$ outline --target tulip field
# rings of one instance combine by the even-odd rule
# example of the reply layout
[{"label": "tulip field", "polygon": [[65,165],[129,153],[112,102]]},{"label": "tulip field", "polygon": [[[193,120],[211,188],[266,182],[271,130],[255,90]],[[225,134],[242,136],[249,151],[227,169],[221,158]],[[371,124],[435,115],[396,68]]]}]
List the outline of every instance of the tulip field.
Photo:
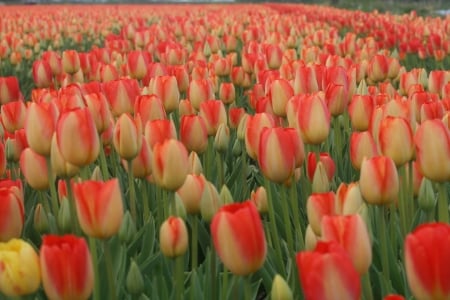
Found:
[{"label": "tulip field", "polygon": [[324,6],[268,3],[264,4],[102,5],[0,6],[0,299],[43,299],[144,300],[307,299],[311,300],[450,299],[450,17],[423,17],[413,11],[403,15],[345,10]]}]

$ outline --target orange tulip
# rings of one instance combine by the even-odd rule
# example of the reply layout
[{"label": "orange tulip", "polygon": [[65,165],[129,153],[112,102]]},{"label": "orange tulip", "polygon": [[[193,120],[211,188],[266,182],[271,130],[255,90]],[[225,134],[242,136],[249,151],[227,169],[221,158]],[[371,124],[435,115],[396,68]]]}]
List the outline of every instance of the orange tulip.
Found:
[{"label": "orange tulip", "polygon": [[22,95],[19,86],[19,82],[17,78],[18,77],[9,76],[11,77],[0,77],[0,104],[5,104],[13,101],[17,101],[22,99]]},{"label": "orange tulip", "polygon": [[59,113],[54,103],[48,103],[43,102],[39,103],[31,103],[27,110],[25,118],[25,125],[24,125],[27,141],[30,148],[37,153],[44,156],[50,156],[50,153],[52,137],[56,127],[56,124]]},{"label": "orange tulip", "polygon": [[414,151],[413,133],[410,124],[405,119],[396,117],[386,116],[381,122],[379,132],[379,141],[381,152],[385,155],[393,159],[396,165],[400,166],[413,159]]},{"label": "orange tulip", "polygon": [[162,120],[158,120],[148,121],[145,126],[144,132],[145,138],[151,149],[158,143],[162,143],[166,140],[171,139],[177,139],[177,134],[173,120],[164,119]]},{"label": "orange tulip", "polygon": [[28,184],[33,188],[39,190],[43,190],[48,189],[49,185],[48,171],[47,166],[46,158],[34,152],[31,148],[27,148],[23,150],[20,156],[20,168]]},{"label": "orange tulip", "polygon": [[224,104],[220,101],[216,100],[206,100],[201,103],[200,107],[199,116],[203,117],[205,121],[206,126],[207,130],[209,136],[213,136],[215,135],[220,124],[224,124],[227,125],[227,116]]},{"label": "orange tulip", "polygon": [[330,113],[324,101],[317,93],[311,96],[303,98],[300,104],[300,107],[297,112],[297,122],[303,140],[305,144],[311,144],[316,145],[321,143],[327,139],[330,129],[330,124],[331,118]]},{"label": "orange tulip", "polygon": [[137,156],[141,149],[142,143],[142,125],[139,116],[135,118],[131,117],[130,115],[125,113],[126,114],[122,114],[116,122],[113,133],[113,144],[115,149],[121,158],[127,160],[131,160]]},{"label": "orange tulip", "polygon": [[72,75],[76,73],[80,70],[80,61],[78,53],[76,50],[64,50],[62,54],[62,67],[65,73],[71,74]]},{"label": "orange tulip", "polygon": [[2,123],[4,127],[8,132],[13,133],[17,130],[24,128],[25,118],[27,107],[23,101],[14,101],[1,105],[1,113]]},{"label": "orange tulip", "polygon": [[0,242],[5,242],[13,238],[17,238],[21,236],[24,223],[24,196],[21,180],[14,181],[5,179],[6,180],[0,180]]},{"label": "orange tulip", "polygon": [[201,116],[195,115],[186,115],[181,117],[180,130],[180,138],[181,142],[185,145],[188,151],[194,151],[199,154],[204,152],[208,146],[208,134],[205,120]]},{"label": "orange tulip", "polygon": [[48,62],[44,60],[36,60],[33,64],[32,71],[33,79],[36,86],[36,87],[41,88],[47,88],[51,86],[52,86],[53,77],[52,70]]},{"label": "orange tulip", "polygon": [[139,86],[137,81],[133,79],[120,79],[107,82],[103,85],[105,95],[111,108],[111,111],[114,117],[120,116],[123,113],[132,113],[136,97],[140,94]]},{"label": "orange tulip", "polygon": [[373,138],[370,132],[365,131],[363,132],[353,132],[350,137],[350,158],[353,168],[357,169],[357,170],[361,169],[362,161],[363,163],[364,158],[368,159],[374,156],[378,155],[377,147]]},{"label": "orange tulip", "polygon": [[307,200],[306,207],[308,220],[312,230],[317,235],[321,236],[321,226],[322,220],[325,215],[335,215],[335,194],[332,192],[328,192],[326,193],[314,193],[309,196]]}]

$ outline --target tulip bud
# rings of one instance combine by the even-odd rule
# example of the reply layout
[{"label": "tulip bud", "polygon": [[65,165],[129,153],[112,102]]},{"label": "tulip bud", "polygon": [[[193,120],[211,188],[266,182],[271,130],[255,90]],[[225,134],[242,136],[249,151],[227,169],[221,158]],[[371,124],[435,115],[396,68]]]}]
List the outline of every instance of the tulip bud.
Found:
[{"label": "tulip bud", "polygon": [[256,190],[251,192],[250,199],[255,205],[257,208],[260,214],[267,213],[268,211],[268,202],[266,189],[262,186],[261,186],[256,189]]},{"label": "tulip bud", "polygon": [[179,195],[175,193],[175,201],[169,205],[171,210],[174,204],[174,210],[173,208],[174,214],[174,215],[183,219],[185,219],[187,215],[186,209],[183,201]]},{"label": "tulip bud", "polygon": [[46,158],[34,152],[31,148],[26,148],[22,153],[20,157],[20,167],[23,173],[26,180],[32,188],[39,190],[46,190],[49,186],[49,182]]},{"label": "tulip bud", "polygon": [[316,167],[312,183],[312,192],[315,193],[324,193],[329,191],[330,189],[330,184],[324,164],[320,160]]},{"label": "tulip bud", "polygon": [[79,71],[80,67],[80,61],[78,53],[76,50],[67,50],[63,52],[62,57],[62,65],[64,72],[70,74],[74,74]]},{"label": "tulip bud", "polygon": [[210,182],[206,181],[205,184],[201,199],[200,206],[200,210],[202,217],[206,222],[210,222],[215,214],[219,209],[220,205],[220,196],[215,186]]},{"label": "tulip bud", "polygon": [[126,288],[128,292],[132,295],[137,296],[143,293],[144,291],[144,280],[141,272],[138,266],[134,260],[132,260],[130,266],[126,279]]},{"label": "tulip bud", "polygon": [[229,127],[225,124],[220,124],[216,133],[214,141],[214,149],[220,153],[224,153],[228,149],[228,145],[230,141],[230,132]]},{"label": "tulip bud", "polygon": [[128,244],[132,242],[133,241],[137,231],[136,226],[133,220],[129,211],[127,210],[124,215],[124,217],[120,228],[118,234],[119,240],[124,244]]},{"label": "tulip bud", "polygon": [[192,174],[199,175],[203,173],[203,169],[201,161],[196,152],[192,151],[193,152],[190,152],[188,159],[188,174]]},{"label": "tulip bud", "polygon": [[48,232],[49,226],[49,222],[47,214],[44,209],[41,203],[38,203],[34,211],[34,216],[33,221],[34,229],[41,235]]},{"label": "tulip bud", "polygon": [[310,251],[314,250],[320,237],[315,234],[312,228],[311,224],[308,224],[305,234],[305,250]]},{"label": "tulip bud", "polygon": [[279,274],[276,274],[272,283],[271,298],[273,300],[292,300],[293,296],[292,292],[287,283]]},{"label": "tulip bud", "polygon": [[67,198],[63,198],[60,204],[60,208],[58,213],[57,220],[58,227],[62,233],[67,233],[71,232],[72,226],[70,208],[69,201]]},{"label": "tulip bud", "polygon": [[423,179],[420,186],[418,198],[418,203],[420,208],[426,211],[430,211],[431,210],[435,207],[437,200],[436,196],[433,189],[432,182],[432,181],[426,178],[423,178]]},{"label": "tulip bud", "polygon": [[237,138],[234,142],[232,149],[232,152],[233,156],[238,157],[242,154],[242,147],[241,143]]},{"label": "tulip bud", "polygon": [[219,197],[220,195],[220,204],[221,206],[233,203],[234,201],[230,191],[226,185],[223,185],[220,192]]},{"label": "tulip bud", "polygon": [[122,114],[117,121],[114,128],[113,141],[114,146],[120,157],[126,160],[130,160],[136,157],[139,153],[141,149],[142,143],[142,126],[140,118],[133,119],[129,114]]},{"label": "tulip bud", "polygon": [[160,228],[160,233],[159,235],[161,252],[167,257],[173,258],[182,255],[187,251],[188,243],[188,235],[186,226],[182,218],[170,216],[166,221],[164,221]]}]

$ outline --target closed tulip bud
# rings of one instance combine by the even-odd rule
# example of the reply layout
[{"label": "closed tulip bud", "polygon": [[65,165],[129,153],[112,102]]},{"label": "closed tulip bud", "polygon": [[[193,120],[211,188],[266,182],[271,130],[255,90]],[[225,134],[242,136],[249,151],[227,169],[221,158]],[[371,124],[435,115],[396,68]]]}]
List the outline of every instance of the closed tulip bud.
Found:
[{"label": "closed tulip bud", "polygon": [[270,87],[270,95],[274,114],[281,117],[286,117],[286,106],[289,99],[294,95],[294,91],[291,85],[288,80],[282,79],[278,79],[273,81]]},{"label": "closed tulip bud", "polygon": [[317,94],[302,99],[299,110],[297,112],[297,123],[299,127],[302,138],[305,144],[309,144],[316,145],[320,144],[327,139],[330,129],[331,115],[325,103],[319,95]]},{"label": "closed tulip bud", "polygon": [[374,108],[374,101],[370,95],[354,95],[348,107],[348,110],[352,127],[355,130],[360,131],[364,131],[369,129],[369,122],[373,112]]},{"label": "closed tulip bud", "polygon": [[41,203],[38,203],[35,208],[34,212],[33,225],[34,229],[40,234],[43,234],[48,232],[49,226],[49,219]]},{"label": "closed tulip bud", "polygon": [[225,124],[220,124],[216,133],[214,141],[214,149],[219,152],[221,153],[225,153],[227,151],[230,140],[230,132],[229,127]]},{"label": "closed tulip bud", "polygon": [[110,121],[112,116],[106,97],[101,93],[91,93],[84,96],[87,107],[91,113],[95,123],[97,131],[100,134],[107,130],[110,125]]},{"label": "closed tulip bud", "polygon": [[24,241],[19,239],[12,239],[5,243],[0,243],[0,263],[1,267],[0,276],[0,291],[5,295],[9,297],[18,297],[34,293],[38,290],[41,280],[41,272],[39,262],[39,256],[31,245]]},{"label": "closed tulip bud", "polygon": [[319,236],[321,235],[321,224],[322,220],[325,215],[335,215],[335,195],[332,191],[327,193],[313,193],[308,197],[306,207],[308,220],[311,227],[314,233]]},{"label": "closed tulip bud", "polygon": [[310,251],[314,250],[320,237],[315,234],[311,226],[311,224],[308,224],[308,225],[305,232],[305,250]]},{"label": "closed tulip bud", "polygon": [[242,146],[240,141],[236,139],[234,142],[232,149],[232,152],[233,156],[237,157],[241,155],[242,153]]},{"label": "closed tulip bud", "polygon": [[37,153],[44,156],[49,156],[50,154],[52,138],[54,133],[59,112],[54,103],[47,103],[44,102],[40,103],[33,103],[28,107],[25,119],[25,134],[30,148],[31,148]]},{"label": "closed tulip bud", "polygon": [[[333,178],[336,168],[335,164],[329,153],[325,152],[323,152],[319,154],[319,159],[323,166],[325,170],[325,173],[327,177],[329,182],[330,182],[334,179]],[[312,181],[315,176],[318,163],[317,162],[317,157],[316,153],[310,152],[308,153],[307,170],[307,174],[310,181]]]},{"label": "closed tulip bud", "polygon": [[276,274],[274,278],[272,283],[271,298],[273,300],[292,300],[293,296],[292,292],[287,283],[279,274]]},{"label": "closed tulip bud", "polygon": [[182,218],[170,216],[167,220],[163,222],[160,228],[159,238],[160,240],[160,249],[163,255],[167,257],[173,258],[182,255],[187,251],[188,245],[188,235],[186,225]]},{"label": "closed tulip bud", "polygon": [[353,166],[356,170],[360,170],[364,158],[369,159],[379,154],[378,153],[377,147],[374,140],[372,136],[367,130],[363,132],[353,132],[350,137],[350,160]]},{"label": "closed tulip bud", "polygon": [[255,205],[261,215],[268,212],[268,202],[266,189],[262,186],[261,186],[256,189],[256,190],[251,192],[250,199]]},{"label": "closed tulip bud", "polygon": [[164,141],[163,143],[158,143],[153,147],[152,167],[153,177],[155,180],[156,184],[165,189],[172,190],[176,190],[184,184],[188,171],[188,152],[182,143],[173,139]]},{"label": "closed tulip bud", "polygon": [[188,98],[190,101],[192,105],[197,111],[200,110],[200,106],[202,102],[209,100],[214,98],[213,87],[211,82],[207,79],[199,79],[195,80],[195,79],[190,82],[190,83],[188,91]]},{"label": "closed tulip bud", "polygon": [[180,130],[180,139],[182,143],[186,146],[187,150],[194,151],[198,153],[203,153],[207,149],[208,145],[208,134],[206,125],[205,121],[202,116],[194,115],[186,115],[181,117]]},{"label": "closed tulip bud", "polygon": [[[241,131],[245,132],[245,141],[246,149],[248,154],[251,158],[256,159],[259,151],[260,146],[260,140],[263,129],[265,127],[271,128],[275,126],[275,121],[272,115],[265,113],[260,113],[250,116],[246,119],[241,120],[241,122],[247,122],[241,126],[246,126],[247,127],[241,130]],[[240,131],[238,127],[238,136]],[[241,127],[240,123],[239,127]]]},{"label": "closed tulip bud", "polygon": [[8,132],[13,133],[17,130],[24,128],[25,120],[26,113],[27,109],[23,101],[15,101],[11,102],[1,105],[1,117],[2,123],[4,127]]},{"label": "closed tulip bud", "polygon": [[59,230],[63,233],[69,233],[72,229],[71,213],[69,201],[66,197],[63,197],[60,201],[60,207],[56,219]]},{"label": "closed tulip bud", "polygon": [[153,93],[157,95],[161,100],[164,106],[166,112],[169,113],[174,111],[178,109],[180,97],[180,91],[179,93],[176,77],[172,76],[159,76],[155,78],[153,85],[153,90],[152,88]]},{"label": "closed tulip bud", "polygon": [[416,156],[419,169],[422,174],[429,179],[438,182],[442,182],[450,180],[450,131],[441,120],[426,120],[420,125],[415,134],[414,140],[416,149]]},{"label": "closed tulip bud", "polygon": [[430,223],[418,226],[413,232],[407,235],[404,246],[405,262],[405,267],[408,283],[413,295],[417,299],[448,299],[450,296],[450,278],[449,274],[450,268],[450,257],[447,255],[450,250],[450,225],[443,223]]},{"label": "closed tulip bud", "polygon": [[53,77],[52,70],[48,62],[44,60],[36,60],[33,64],[32,69],[32,73],[34,82],[37,88],[47,88],[51,86],[52,85]]},{"label": "closed tulip bud", "polygon": [[205,177],[201,173],[200,175],[188,174],[185,181],[182,186],[178,189],[176,193],[180,198],[183,203],[187,213],[192,214],[196,214],[200,212],[200,205],[203,192],[206,181]]},{"label": "closed tulip bud", "polygon": [[26,148],[22,153],[20,157],[20,167],[27,182],[31,187],[37,190],[46,190],[49,186],[49,182],[47,164],[45,157],[42,156],[33,151],[31,148]]},{"label": "closed tulip bud", "polygon": [[229,104],[234,103],[236,98],[235,87],[233,83],[223,82],[220,84],[219,91],[219,99],[225,104]]},{"label": "closed tulip bud", "polygon": [[88,299],[93,291],[94,279],[94,274],[92,261],[88,246],[84,238],[80,238],[73,235],[56,236],[52,235],[48,235],[43,238],[42,245],[40,249],[40,260],[42,276],[42,280],[45,293],[49,299]]},{"label": "closed tulip bud", "polygon": [[137,232],[136,226],[129,211],[126,211],[124,215],[123,220],[118,233],[119,240],[123,243],[127,245],[133,241],[135,236]]},{"label": "closed tulip bud", "polygon": [[134,260],[132,260],[127,274],[126,281],[126,288],[128,292],[132,295],[138,296],[142,294],[144,291],[144,280],[141,272],[139,268],[139,267]]},{"label": "closed tulip bud", "polygon": [[201,218],[207,222],[210,222],[220,207],[220,196],[215,186],[210,182],[206,180],[201,198],[200,205]]},{"label": "closed tulip bud", "polygon": [[330,182],[327,175],[326,169],[324,165],[320,160],[316,167],[313,178],[312,183],[312,192],[315,193],[325,193],[329,191],[330,189]]},{"label": "closed tulip bud", "polygon": [[435,208],[436,202],[437,202],[437,198],[434,192],[433,188],[432,183],[429,179],[425,178],[424,178],[421,183],[419,191],[418,200],[419,207],[425,211],[429,211]]},{"label": "closed tulip bud", "polygon": [[22,95],[20,91],[19,82],[16,76],[11,76],[9,77],[0,77],[0,104],[4,104],[22,99]]},{"label": "closed tulip bud", "polygon": [[140,95],[140,91],[138,82],[134,79],[130,79],[122,78],[123,79],[113,80],[108,82],[103,85],[104,92],[109,104],[111,108],[112,116],[117,117],[124,113],[132,113],[136,97]]},{"label": "closed tulip bud", "polygon": [[224,205],[215,215],[211,224],[211,230],[214,246],[221,260],[228,269],[235,275],[248,275],[253,273],[261,268],[265,260],[267,249],[262,222],[255,206],[251,201],[245,201],[247,202]]},{"label": "closed tulip bud", "polygon": [[203,173],[203,169],[202,164],[199,157],[197,153],[193,151],[191,151],[188,158],[188,174],[192,174],[199,175]]},{"label": "closed tulip bud", "polygon": [[354,214],[359,212],[364,203],[359,186],[359,183],[355,183],[345,184],[346,183],[341,183],[336,193],[336,198],[335,207],[337,215],[349,215]]},{"label": "closed tulip bud", "polygon": [[379,142],[381,151],[383,154],[392,158],[397,166],[401,166],[412,159],[414,154],[413,132],[408,122],[403,118],[387,116],[381,122],[379,132]]},{"label": "closed tulip bud", "polygon": [[397,201],[399,190],[399,180],[397,171],[394,162],[391,158],[384,156],[376,156],[372,158],[364,160],[361,167],[359,184],[360,186],[361,193],[365,200],[368,204],[383,205]]},{"label": "closed tulip bud", "polygon": [[325,242],[319,241],[314,251],[307,251],[299,252],[296,256],[296,260],[299,271],[299,278],[306,299],[320,299],[324,300],[333,299],[360,299],[361,289],[359,275],[356,271],[347,253],[340,245],[335,242]]},{"label": "closed tulip bud", "polygon": [[129,52],[127,58],[127,63],[129,71],[130,76],[139,80],[142,80],[145,76],[147,72],[148,64],[150,63],[151,59],[150,54],[147,52],[136,50]]},{"label": "closed tulip bud", "polygon": [[387,78],[389,69],[389,64],[388,57],[387,57],[383,55],[378,55],[377,53],[369,62],[369,63],[367,71],[369,80],[373,82],[378,82],[383,81]]},{"label": "closed tulip bud", "polygon": [[177,139],[177,134],[174,122],[171,120],[166,119],[162,120],[158,120],[148,121],[145,125],[144,134],[145,138],[151,149],[158,143],[162,143],[167,140],[172,139]]},{"label": "closed tulip bud", "polygon": [[56,133],[55,133],[52,138],[50,156],[51,166],[54,173],[58,176],[70,178],[79,173],[79,169],[80,168],[68,162],[63,158],[56,141]]},{"label": "closed tulip bud", "polygon": [[21,236],[24,223],[24,196],[21,180],[14,181],[5,179],[0,181],[0,220],[3,220],[0,224],[0,242],[5,242],[13,238],[17,238]]},{"label": "closed tulip bud", "polygon": [[220,196],[220,204],[221,206],[230,204],[234,203],[233,196],[232,196],[230,191],[226,185],[223,185],[220,191],[219,198]]},{"label": "closed tulip bud", "polygon": [[118,179],[114,178],[105,182],[99,181],[94,181],[90,180],[79,183],[75,183],[73,187],[73,191],[77,212],[78,219],[83,232],[89,236],[103,239],[108,238],[116,234],[119,230],[123,217],[123,203]]},{"label": "closed tulip bud", "polygon": [[[64,112],[59,119],[56,126],[56,141],[60,152],[63,158],[68,162],[79,167],[88,165],[96,160],[100,150],[100,145],[97,131],[94,120],[90,112],[87,108],[81,108]],[[75,139],[78,143],[72,143]]]},{"label": "closed tulip bud", "polygon": [[372,259],[372,247],[368,230],[366,224],[359,214],[353,214],[355,215],[341,216],[325,216],[322,220],[322,238],[326,241],[335,241],[341,245],[347,252],[357,272],[362,275],[368,272]]},{"label": "closed tulip bud", "polygon": [[62,67],[65,73],[71,74],[72,75],[76,73],[80,70],[80,61],[78,53],[76,50],[67,50],[62,53]]},{"label": "closed tulip bud", "polygon": [[220,101],[216,100],[207,100],[202,102],[200,106],[199,114],[205,121],[206,126],[207,130],[209,136],[214,136],[216,133],[221,123],[227,125],[227,116],[224,104]]},{"label": "closed tulip bud", "polygon": [[133,119],[129,114],[122,114],[116,122],[114,129],[113,137],[113,141],[114,147],[120,157],[126,160],[131,160],[136,157],[139,153],[141,149],[142,145],[142,126],[141,121],[139,117]]},{"label": "closed tulip bud", "polygon": [[246,113],[244,108],[240,107],[230,107],[228,115],[228,122],[231,128],[236,129],[237,129],[241,120],[244,116]]}]

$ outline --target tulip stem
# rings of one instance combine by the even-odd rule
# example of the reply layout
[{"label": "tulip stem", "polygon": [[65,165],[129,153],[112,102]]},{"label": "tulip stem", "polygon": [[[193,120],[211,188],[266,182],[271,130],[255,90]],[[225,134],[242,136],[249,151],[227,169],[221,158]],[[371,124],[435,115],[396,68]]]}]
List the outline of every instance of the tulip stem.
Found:
[{"label": "tulip stem", "polygon": [[75,199],[73,193],[71,182],[69,178],[66,178],[65,180],[67,191],[68,198],[70,210],[71,221],[72,225],[72,229],[76,235],[80,235],[80,229],[79,227],[77,213],[75,205]]},{"label": "tulip stem", "polygon": [[407,179],[405,177],[407,173],[405,168],[407,167],[403,166],[399,168],[399,172],[401,180],[401,187],[399,193],[399,213],[400,217],[401,227],[402,238],[406,236],[407,230],[407,217],[406,210],[407,208],[408,194],[406,194],[408,188]]},{"label": "tulip stem", "polygon": [[226,267],[224,265],[223,270],[223,274],[222,291],[222,299],[227,299],[228,285],[228,271]]},{"label": "tulip stem", "polygon": [[198,221],[197,216],[193,215],[195,216],[191,216],[192,222],[192,230],[191,249],[191,258],[192,270],[196,270],[198,265]]},{"label": "tulip stem", "polygon": [[367,300],[373,300],[373,293],[370,278],[370,273],[369,271],[364,275],[362,277],[363,285],[363,289],[364,299]]},{"label": "tulip stem", "polygon": [[443,183],[439,183],[439,188],[438,209],[438,220],[439,222],[443,222],[447,224],[449,223],[449,214],[448,209],[449,211],[448,202],[448,198],[446,184],[444,181]]},{"label": "tulip stem", "polygon": [[[46,216],[49,211],[50,213],[50,209],[49,204],[45,196],[45,192],[43,191],[38,191],[39,201],[42,205],[44,209]],[[58,213],[58,211],[56,213],[52,213],[54,214],[52,215],[56,217]]]},{"label": "tulip stem", "polygon": [[382,273],[385,280],[385,282],[388,288],[390,286],[389,265],[389,260],[387,246],[388,240],[387,242],[386,221],[387,221],[385,217],[385,207],[383,206],[379,206],[375,208],[378,212],[378,216],[376,219],[378,223],[378,227],[381,247],[380,252],[381,250],[381,253]]},{"label": "tulip stem", "polygon": [[143,196],[143,222],[145,225],[150,215],[149,199],[148,194],[148,188],[147,183],[144,178],[144,181],[143,179],[142,182],[141,188]]},{"label": "tulip stem", "polygon": [[94,268],[94,285],[93,296],[93,300],[100,300],[100,285],[99,268],[98,261],[97,244],[96,239],[92,237],[89,237],[89,245],[92,259],[92,263]]},{"label": "tulip stem", "polygon": [[300,223],[299,207],[298,203],[297,190],[295,182],[295,176],[293,176],[292,179],[291,189],[290,194],[292,209],[293,211],[294,225],[296,236],[299,236],[300,239],[299,244],[300,249],[304,249],[304,238],[302,229]]},{"label": "tulip stem", "polygon": [[218,167],[218,179],[219,183],[218,187],[221,188],[224,184],[224,161],[221,153],[217,153]]},{"label": "tulip stem", "polygon": [[211,241],[210,252],[211,258],[210,256],[211,268],[211,297],[208,299],[216,299],[216,277],[217,279],[216,272],[216,253],[215,249],[212,238]]},{"label": "tulip stem", "polygon": [[137,213],[136,204],[136,193],[135,189],[133,173],[132,166],[132,162],[130,159],[128,162],[128,183],[129,187],[130,203],[129,202],[130,208],[130,212],[133,220],[136,224]]},{"label": "tulip stem", "polygon": [[175,286],[176,284],[175,291],[175,299],[184,299],[184,255],[181,255],[175,258]]},{"label": "tulip stem", "polygon": [[251,275],[247,275],[249,276],[243,276],[244,286],[244,291],[245,295],[244,299],[247,300],[251,300],[252,295],[251,280]]},{"label": "tulip stem", "polygon": [[242,181],[243,185],[242,190],[242,194],[244,199],[246,198],[248,186],[247,185],[247,174],[248,170],[247,165],[247,154],[245,150],[245,144],[242,146],[244,147],[241,152],[242,171]]},{"label": "tulip stem", "polygon": [[113,261],[112,260],[110,249],[106,240],[103,240],[103,248],[105,261],[106,265],[106,269],[108,281],[108,288],[110,292],[110,296],[108,299],[112,300],[116,300],[117,295],[116,292],[116,283],[114,279]]},{"label": "tulip stem", "polygon": [[101,145],[100,150],[100,164],[103,180],[105,181],[109,179],[108,169],[107,164],[106,156],[103,145],[102,147]]},{"label": "tulip stem", "polygon": [[50,157],[46,158],[49,183],[49,185],[51,198],[52,212],[55,217],[58,214],[59,208],[55,184],[55,180],[51,163]]},{"label": "tulip stem", "polygon": [[283,262],[280,243],[280,240],[277,228],[274,208],[273,203],[272,190],[271,186],[271,182],[266,179],[265,180],[266,184],[265,182],[267,193],[269,210],[270,226],[271,234],[273,238],[273,243],[275,247],[276,257],[277,258],[278,270],[284,275],[286,275],[286,271]]},{"label": "tulip stem", "polygon": [[282,208],[284,221],[286,238],[289,251],[292,256],[294,252],[293,240],[292,235],[291,222],[289,212],[287,195],[286,194],[286,189],[285,187],[281,187],[282,193],[281,199],[280,200]]}]

